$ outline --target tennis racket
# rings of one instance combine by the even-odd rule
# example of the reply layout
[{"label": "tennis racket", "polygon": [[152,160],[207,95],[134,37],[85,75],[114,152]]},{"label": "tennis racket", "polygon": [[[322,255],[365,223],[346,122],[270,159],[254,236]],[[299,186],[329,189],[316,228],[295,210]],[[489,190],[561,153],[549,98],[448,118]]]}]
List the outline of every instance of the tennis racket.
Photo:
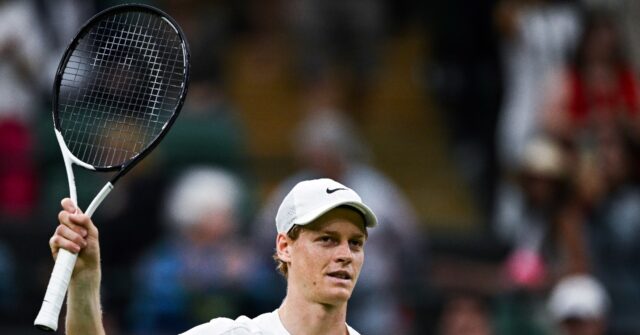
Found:
[{"label": "tennis racket", "polygon": [[[90,217],[110,192],[118,180],[149,153],[166,134],[177,117],[186,97],[189,74],[189,49],[183,32],[174,20],[165,13],[153,7],[145,5],[120,5],[101,12],[92,18],[83,26],[67,48],[62,58],[55,77],[53,91],[53,117],[55,132],[62,154],[68,179],[70,198],[77,204],[76,188],[72,164],[94,171],[116,171],[113,177],[97,194],[85,211]],[[57,330],[59,315],[78,254],[61,249],[58,254],[41,309],[34,322],[37,328],[49,331]]]}]

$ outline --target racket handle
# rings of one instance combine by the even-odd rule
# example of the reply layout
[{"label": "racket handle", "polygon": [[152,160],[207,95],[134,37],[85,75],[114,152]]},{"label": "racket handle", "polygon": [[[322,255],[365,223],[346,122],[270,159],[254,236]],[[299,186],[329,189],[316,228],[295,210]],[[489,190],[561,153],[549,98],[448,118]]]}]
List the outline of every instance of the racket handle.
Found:
[{"label": "racket handle", "polygon": [[41,330],[50,331],[57,331],[59,316],[65,297],[73,270],[77,259],[77,255],[61,248],[58,254],[41,308],[34,322],[34,326]]},{"label": "racket handle", "polygon": [[[34,326],[39,329],[47,331],[57,331],[59,316],[76,262],[78,255],[70,252],[64,249],[60,248],[56,260],[47,289],[41,308],[34,322]],[[85,214],[90,217],[114,187],[112,183],[108,182],[95,197],[87,209]]]}]

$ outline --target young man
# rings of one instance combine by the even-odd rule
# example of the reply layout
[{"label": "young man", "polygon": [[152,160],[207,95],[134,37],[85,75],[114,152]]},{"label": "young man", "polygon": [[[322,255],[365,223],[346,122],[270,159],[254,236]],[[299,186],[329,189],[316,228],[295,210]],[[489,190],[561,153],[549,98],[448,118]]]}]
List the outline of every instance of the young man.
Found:
[{"label": "young man", "polygon": [[[364,246],[367,236],[367,229],[378,224],[375,215],[354,191],[330,179],[317,179],[298,183],[287,195],[280,206],[276,216],[277,237],[275,258],[279,264],[278,268],[287,279],[287,294],[279,308],[272,312],[263,314],[253,319],[242,316],[236,319],[218,318],[187,331],[184,335],[260,334],[281,335],[307,335],[320,334],[353,335],[358,333],[346,324],[347,304],[358,278],[364,259]],[[60,224],[50,241],[50,247],[55,258],[60,247],[79,254],[68,292],[66,326],[68,334],[105,334],[102,324],[99,292],[101,275],[98,230],[87,216],[78,212],[70,199],[64,199],[59,217]]]}]

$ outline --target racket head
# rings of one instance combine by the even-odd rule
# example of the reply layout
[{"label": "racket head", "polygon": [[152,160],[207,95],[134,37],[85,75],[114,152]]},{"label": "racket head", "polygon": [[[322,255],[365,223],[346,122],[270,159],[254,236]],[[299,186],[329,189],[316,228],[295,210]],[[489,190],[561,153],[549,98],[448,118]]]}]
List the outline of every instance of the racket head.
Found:
[{"label": "racket head", "polygon": [[59,135],[58,139],[68,152],[72,162],[89,169],[100,171],[120,171],[113,180],[118,178],[155,148],[171,127],[179,114],[187,94],[189,78],[189,47],[184,33],[174,19],[164,12],[154,7],[140,4],[126,4],[109,8],[97,14],[87,21],[71,41],[61,59],[54,81],[52,106],[54,126]]}]

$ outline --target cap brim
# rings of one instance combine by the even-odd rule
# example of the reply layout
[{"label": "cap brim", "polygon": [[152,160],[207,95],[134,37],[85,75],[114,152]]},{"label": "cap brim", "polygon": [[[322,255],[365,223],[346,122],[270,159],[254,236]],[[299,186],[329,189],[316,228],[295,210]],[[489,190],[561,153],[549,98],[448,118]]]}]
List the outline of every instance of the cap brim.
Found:
[{"label": "cap brim", "polygon": [[323,207],[316,210],[310,212],[294,221],[294,224],[305,225],[310,223],[324,214],[338,207],[343,206],[347,206],[352,208],[356,210],[363,215],[366,227],[371,228],[377,226],[377,218],[371,209],[366,205],[362,203],[354,202],[340,202],[328,207]]}]

